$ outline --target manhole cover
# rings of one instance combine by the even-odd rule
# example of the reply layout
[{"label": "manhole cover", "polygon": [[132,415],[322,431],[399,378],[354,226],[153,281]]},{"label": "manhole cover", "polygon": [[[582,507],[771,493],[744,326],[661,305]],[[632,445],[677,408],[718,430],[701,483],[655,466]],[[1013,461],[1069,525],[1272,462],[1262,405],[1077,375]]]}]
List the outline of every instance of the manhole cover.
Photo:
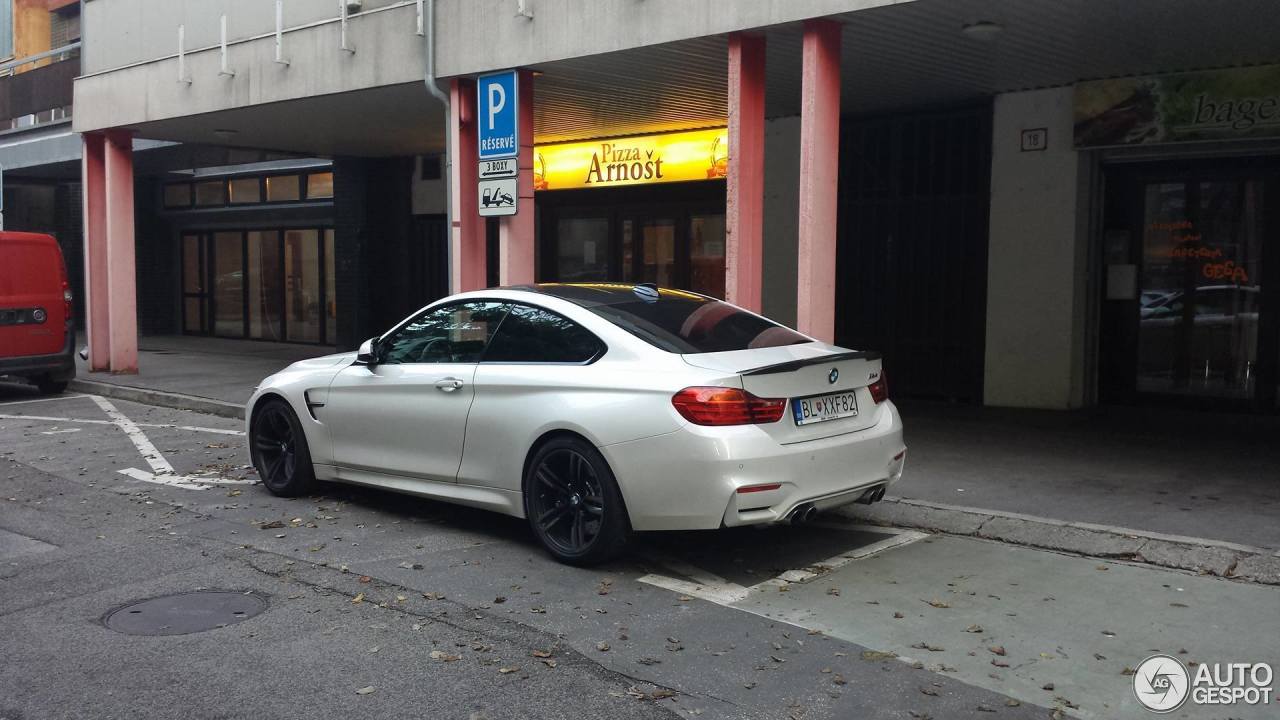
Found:
[{"label": "manhole cover", "polygon": [[130,604],[108,613],[104,620],[107,627],[121,633],[135,635],[179,635],[205,631],[240,622],[260,614],[267,608],[267,600],[253,593],[236,591],[197,591],[153,598]]}]

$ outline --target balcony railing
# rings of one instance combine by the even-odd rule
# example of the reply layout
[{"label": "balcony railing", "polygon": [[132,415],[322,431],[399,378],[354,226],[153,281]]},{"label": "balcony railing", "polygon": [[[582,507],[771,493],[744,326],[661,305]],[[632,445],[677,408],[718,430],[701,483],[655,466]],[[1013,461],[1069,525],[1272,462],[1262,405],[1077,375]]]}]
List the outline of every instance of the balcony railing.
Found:
[{"label": "balcony railing", "polygon": [[76,42],[56,49],[0,64],[0,131],[34,126],[70,118],[73,104],[73,80],[80,72],[80,43]]}]

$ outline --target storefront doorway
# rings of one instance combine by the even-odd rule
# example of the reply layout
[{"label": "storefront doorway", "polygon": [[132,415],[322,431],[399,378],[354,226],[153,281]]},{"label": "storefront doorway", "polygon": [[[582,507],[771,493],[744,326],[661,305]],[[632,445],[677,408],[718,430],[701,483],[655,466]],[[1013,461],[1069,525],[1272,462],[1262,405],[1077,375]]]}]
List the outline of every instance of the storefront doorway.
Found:
[{"label": "storefront doorway", "polygon": [[336,336],[334,232],[331,228],[288,229],[187,232],[182,235],[182,325],[184,333],[283,342],[331,344]]},{"label": "storefront doorway", "polygon": [[1275,159],[1235,162],[1196,162],[1113,168],[1107,173],[1106,226],[1103,242],[1104,284],[1101,392],[1104,400],[1165,402],[1223,408],[1273,410],[1279,407],[1276,378],[1280,357],[1280,284],[1275,281],[1280,269],[1280,164]]},{"label": "storefront doorway", "polygon": [[602,189],[546,191],[537,194],[540,217],[540,253],[537,277],[541,281],[585,282],[599,281],[650,282],[663,286],[688,289],[722,299],[725,291],[725,182],[713,180],[656,186],[636,186]]}]

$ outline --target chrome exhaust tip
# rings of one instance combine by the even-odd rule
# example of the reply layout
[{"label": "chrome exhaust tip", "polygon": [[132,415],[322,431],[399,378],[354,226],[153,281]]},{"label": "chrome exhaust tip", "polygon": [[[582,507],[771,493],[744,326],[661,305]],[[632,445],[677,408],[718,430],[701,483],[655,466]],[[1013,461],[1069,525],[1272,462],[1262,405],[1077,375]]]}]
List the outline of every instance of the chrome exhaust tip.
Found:
[{"label": "chrome exhaust tip", "polygon": [[869,489],[862,494],[855,502],[860,504],[869,505],[882,499],[884,495],[885,490],[884,486],[880,486]]},{"label": "chrome exhaust tip", "polygon": [[796,508],[791,515],[791,522],[795,525],[800,525],[808,523],[816,517],[818,510],[812,503],[804,503]]}]

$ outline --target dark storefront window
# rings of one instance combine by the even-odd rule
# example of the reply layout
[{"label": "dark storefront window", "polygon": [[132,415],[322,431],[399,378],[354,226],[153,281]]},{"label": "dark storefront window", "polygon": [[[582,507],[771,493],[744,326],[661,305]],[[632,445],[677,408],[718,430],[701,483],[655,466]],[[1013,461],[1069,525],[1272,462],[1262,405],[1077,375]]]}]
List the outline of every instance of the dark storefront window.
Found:
[{"label": "dark storefront window", "polygon": [[210,334],[222,337],[306,343],[333,343],[336,331],[335,274],[333,255],[334,230],[330,229],[308,228],[284,230],[221,231],[210,233],[187,233],[182,236],[182,281],[183,331],[189,334]]},{"label": "dark storefront window", "polygon": [[664,287],[687,289],[721,298],[725,291],[725,225],[723,181],[674,183],[666,186],[554,191],[542,192],[536,196],[541,219],[539,280],[547,281],[580,282],[601,281],[652,282]]},{"label": "dark storefront window", "polygon": [[1247,163],[1236,169],[1203,164],[1153,166],[1150,170],[1125,168],[1111,172],[1103,255],[1105,261],[1102,372],[1103,399],[1164,398],[1192,404],[1271,408],[1276,407],[1277,346],[1280,342],[1272,269],[1280,241],[1276,238],[1279,173],[1258,163]]},{"label": "dark storefront window", "polygon": [[243,176],[168,183],[163,186],[163,205],[167,210],[202,209],[232,205],[249,205],[265,203],[298,202],[303,201],[302,191],[306,187],[306,201],[328,201],[333,199],[333,172],[326,171],[304,174]]}]

